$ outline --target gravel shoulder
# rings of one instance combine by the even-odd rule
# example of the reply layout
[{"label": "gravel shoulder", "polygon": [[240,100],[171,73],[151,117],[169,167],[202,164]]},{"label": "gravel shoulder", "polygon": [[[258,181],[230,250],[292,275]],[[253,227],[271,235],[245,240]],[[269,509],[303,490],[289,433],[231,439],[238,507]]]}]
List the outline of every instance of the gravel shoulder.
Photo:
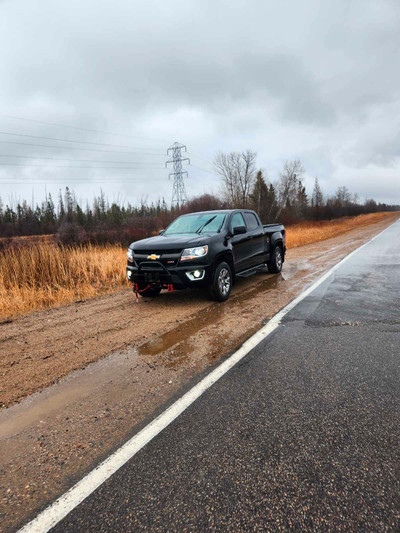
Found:
[{"label": "gravel shoulder", "polygon": [[5,407],[0,413],[0,444],[3,452],[0,469],[1,515],[4,526],[12,530],[38,508],[64,491],[87,470],[132,433],[138,425],[222,356],[237,347],[306,286],[343,257],[381,231],[395,220],[386,220],[325,241],[289,250],[282,275],[260,274],[237,283],[229,301],[224,304],[211,303],[202,291],[186,291],[162,294],[158,299],[143,300],[137,305],[131,291],[124,290],[112,295],[70,305],[62,308],[37,313],[0,325],[0,379],[1,405]]}]

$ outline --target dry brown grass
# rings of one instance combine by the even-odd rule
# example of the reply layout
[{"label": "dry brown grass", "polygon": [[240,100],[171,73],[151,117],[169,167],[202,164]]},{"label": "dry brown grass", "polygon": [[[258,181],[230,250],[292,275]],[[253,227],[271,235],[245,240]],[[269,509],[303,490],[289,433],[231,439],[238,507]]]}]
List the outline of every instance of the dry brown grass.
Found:
[{"label": "dry brown grass", "polygon": [[291,248],[328,239],[356,228],[361,227],[380,222],[384,220],[391,220],[395,221],[400,215],[398,212],[381,212],[377,213],[361,215],[354,217],[349,217],[326,221],[304,222],[287,227],[287,247]]},{"label": "dry brown grass", "polygon": [[99,295],[113,292],[127,284],[125,272],[126,258],[126,250],[118,246],[59,247],[53,244],[40,243],[33,246],[11,247],[0,254],[0,318],[10,317],[40,309],[55,307],[78,300],[90,298]]},{"label": "dry brown grass", "polygon": [[[128,285],[125,274],[126,250],[117,245],[74,247],[59,247],[50,242],[41,242],[28,246],[12,247],[0,252],[0,319],[9,318],[41,309],[56,307],[75,301],[113,292]],[[301,223],[287,228],[287,243],[289,248],[327,239],[353,229],[386,220],[394,220],[399,217],[399,213],[377,213],[330,221]]]}]

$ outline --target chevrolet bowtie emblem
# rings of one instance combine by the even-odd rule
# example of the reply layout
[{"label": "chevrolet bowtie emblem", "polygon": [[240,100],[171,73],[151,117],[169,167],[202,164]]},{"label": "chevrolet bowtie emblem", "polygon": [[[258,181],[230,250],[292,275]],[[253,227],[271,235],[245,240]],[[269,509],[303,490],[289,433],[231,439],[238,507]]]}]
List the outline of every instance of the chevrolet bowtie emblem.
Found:
[{"label": "chevrolet bowtie emblem", "polygon": [[154,260],[156,260],[160,258],[160,255],[152,254],[148,256],[147,255],[147,259]]}]

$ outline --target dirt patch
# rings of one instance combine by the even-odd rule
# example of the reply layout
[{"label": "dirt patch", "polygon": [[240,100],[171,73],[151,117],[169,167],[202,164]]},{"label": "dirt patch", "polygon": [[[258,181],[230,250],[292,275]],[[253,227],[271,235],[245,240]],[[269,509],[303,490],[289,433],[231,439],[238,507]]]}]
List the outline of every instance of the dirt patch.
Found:
[{"label": "dirt patch", "polygon": [[[0,413],[0,445],[2,449],[0,480],[2,521],[5,527],[14,527],[34,510],[64,491],[87,469],[127,437],[135,427],[192,379],[225,354],[237,347],[307,285],[352,250],[386,227],[389,222],[385,221],[326,241],[309,245],[289,251],[282,275],[276,276],[261,274],[238,282],[229,301],[221,305],[208,301],[203,292],[191,291],[162,294],[158,299],[143,300],[137,305],[131,291],[122,291],[114,295],[28,316],[0,326],[1,376],[0,384],[3,406],[31,395]],[[56,384],[40,392],[33,393],[63,377],[67,376]]]}]

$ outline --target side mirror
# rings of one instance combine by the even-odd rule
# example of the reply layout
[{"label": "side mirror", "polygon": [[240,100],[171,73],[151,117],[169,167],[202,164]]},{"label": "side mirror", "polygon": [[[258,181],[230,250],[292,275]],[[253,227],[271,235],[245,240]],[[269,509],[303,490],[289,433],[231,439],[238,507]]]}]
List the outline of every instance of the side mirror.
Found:
[{"label": "side mirror", "polygon": [[165,231],[165,229],[163,229],[159,231],[159,235],[163,235]]},{"label": "side mirror", "polygon": [[244,226],[237,226],[233,228],[233,235],[238,235],[247,233],[246,232],[246,227]]}]

